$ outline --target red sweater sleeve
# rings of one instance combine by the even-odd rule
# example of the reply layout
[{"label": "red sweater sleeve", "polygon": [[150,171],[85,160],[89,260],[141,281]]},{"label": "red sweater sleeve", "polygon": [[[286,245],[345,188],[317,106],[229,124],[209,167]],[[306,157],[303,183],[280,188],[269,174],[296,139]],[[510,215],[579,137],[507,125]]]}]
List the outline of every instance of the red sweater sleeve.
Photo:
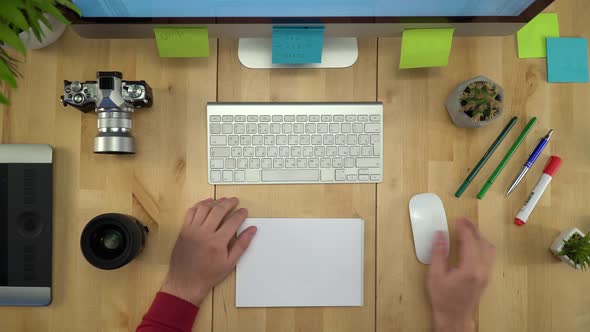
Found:
[{"label": "red sweater sleeve", "polygon": [[158,292],[150,308],[135,332],[190,332],[198,312],[199,308],[191,303],[170,294],[162,292]]}]

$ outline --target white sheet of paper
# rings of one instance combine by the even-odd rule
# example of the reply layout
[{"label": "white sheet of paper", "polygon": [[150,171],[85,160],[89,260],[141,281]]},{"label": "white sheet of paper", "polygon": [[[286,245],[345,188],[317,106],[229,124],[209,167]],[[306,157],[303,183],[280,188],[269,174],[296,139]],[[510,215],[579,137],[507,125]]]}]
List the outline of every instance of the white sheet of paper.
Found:
[{"label": "white sheet of paper", "polygon": [[364,222],[360,219],[299,219],[277,218],[248,218],[240,228],[239,233],[248,227],[254,225],[259,229],[249,248],[238,263],[236,271],[236,307],[306,307],[329,306],[363,306],[364,240]]}]

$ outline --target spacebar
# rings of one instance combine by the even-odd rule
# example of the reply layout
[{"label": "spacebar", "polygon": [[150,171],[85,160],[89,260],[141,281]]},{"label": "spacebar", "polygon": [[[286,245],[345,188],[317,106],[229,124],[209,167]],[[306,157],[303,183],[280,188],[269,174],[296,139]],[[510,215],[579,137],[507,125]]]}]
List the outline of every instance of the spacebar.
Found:
[{"label": "spacebar", "polygon": [[286,182],[309,181],[319,181],[319,170],[301,170],[294,169],[292,170],[262,170],[261,174],[261,178],[263,182],[280,182],[284,181]]}]

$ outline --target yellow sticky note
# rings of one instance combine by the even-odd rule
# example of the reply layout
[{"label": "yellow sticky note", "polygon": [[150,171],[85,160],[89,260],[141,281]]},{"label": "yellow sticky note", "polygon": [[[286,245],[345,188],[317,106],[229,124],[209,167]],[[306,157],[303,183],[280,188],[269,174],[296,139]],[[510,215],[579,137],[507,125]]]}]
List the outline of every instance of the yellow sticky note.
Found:
[{"label": "yellow sticky note", "polygon": [[419,29],[405,30],[403,33],[400,66],[401,69],[410,68],[435,67],[447,66],[452,44],[454,28],[444,28],[442,29]]},{"label": "yellow sticky note", "polygon": [[547,56],[546,39],[552,37],[560,37],[558,18],[557,14],[553,13],[542,13],[537,16],[517,32],[518,52],[519,58],[543,58]]},{"label": "yellow sticky note", "polygon": [[175,57],[180,58],[203,57],[209,57],[209,50],[208,29],[204,27],[160,27],[154,29],[157,46],[159,51],[160,57]]}]

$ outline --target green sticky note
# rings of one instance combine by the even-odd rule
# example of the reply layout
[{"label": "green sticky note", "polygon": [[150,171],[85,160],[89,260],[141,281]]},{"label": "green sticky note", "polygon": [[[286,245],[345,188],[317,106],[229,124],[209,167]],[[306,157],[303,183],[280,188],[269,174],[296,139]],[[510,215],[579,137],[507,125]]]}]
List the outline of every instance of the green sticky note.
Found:
[{"label": "green sticky note", "polygon": [[518,58],[543,58],[547,56],[546,45],[546,39],[550,37],[560,37],[559,28],[558,17],[556,13],[542,13],[537,16],[517,32],[518,54]]},{"label": "green sticky note", "polygon": [[404,69],[409,68],[436,67],[447,66],[451,50],[454,28],[446,28],[442,29],[419,29],[405,30],[403,33],[400,63],[400,68]]},{"label": "green sticky note", "polygon": [[208,29],[204,27],[160,27],[158,28],[154,28],[155,37],[160,56],[161,57],[191,58],[192,57],[209,57],[209,50]]}]

